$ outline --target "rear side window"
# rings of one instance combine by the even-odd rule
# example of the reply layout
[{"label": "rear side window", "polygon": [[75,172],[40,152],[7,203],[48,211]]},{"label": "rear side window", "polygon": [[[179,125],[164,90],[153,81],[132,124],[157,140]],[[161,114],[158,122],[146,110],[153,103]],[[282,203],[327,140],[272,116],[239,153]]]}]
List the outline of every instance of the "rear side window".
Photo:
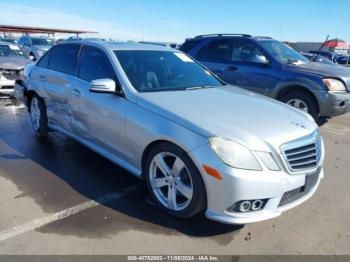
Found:
[{"label": "rear side window", "polygon": [[115,76],[113,68],[108,58],[105,53],[101,50],[90,46],[85,46],[82,57],[79,70],[78,77],[86,81],[90,82],[93,80],[106,78],[111,79],[115,79]]},{"label": "rear side window", "polygon": [[197,44],[200,41],[196,40],[192,40],[190,41],[186,41],[180,48],[181,51],[186,53],[193,49]]},{"label": "rear side window", "polygon": [[232,45],[230,40],[216,40],[211,42],[205,46],[198,52],[197,57],[200,59],[221,60],[231,60],[232,50]]},{"label": "rear side window", "polygon": [[75,71],[77,60],[77,55],[80,47],[79,45],[65,44],[66,45],[61,45],[57,46],[51,51],[51,55],[49,63],[49,69],[61,72],[67,74],[71,75],[75,75]]},{"label": "rear side window", "polygon": [[47,68],[48,66],[50,56],[51,50],[47,52],[40,58],[40,59],[37,64],[38,67]]}]

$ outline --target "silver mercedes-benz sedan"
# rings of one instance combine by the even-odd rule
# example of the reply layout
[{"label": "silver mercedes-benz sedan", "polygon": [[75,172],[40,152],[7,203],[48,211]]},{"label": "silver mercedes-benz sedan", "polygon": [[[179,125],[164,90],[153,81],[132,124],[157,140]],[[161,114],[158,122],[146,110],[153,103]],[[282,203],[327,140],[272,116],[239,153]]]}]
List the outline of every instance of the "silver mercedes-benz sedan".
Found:
[{"label": "silver mercedes-benz sedan", "polygon": [[146,181],[153,200],[162,209],[172,215],[183,218],[204,212],[208,218],[226,223],[242,224],[260,221],[272,218],[310,198],[315,192],[323,175],[324,145],[316,124],[310,116],[303,112],[273,100],[224,83],[199,63],[180,51],[159,46],[134,43],[117,43],[81,41],[57,45],[51,49],[37,62],[25,68],[23,81],[16,81],[15,97],[27,103],[34,129],[40,136],[52,131],[60,132],[76,140]]}]

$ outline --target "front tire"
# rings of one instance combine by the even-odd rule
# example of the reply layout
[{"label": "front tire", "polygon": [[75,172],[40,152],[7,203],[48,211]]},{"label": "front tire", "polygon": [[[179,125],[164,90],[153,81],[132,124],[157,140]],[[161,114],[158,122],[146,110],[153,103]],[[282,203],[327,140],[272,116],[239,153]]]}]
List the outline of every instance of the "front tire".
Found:
[{"label": "front tire", "polygon": [[295,92],[289,92],[281,97],[279,100],[289,105],[305,112],[309,114],[316,120],[318,119],[319,113],[317,102],[315,100],[311,95],[305,92],[299,91]]},{"label": "front tire", "polygon": [[47,121],[46,106],[43,99],[36,95],[35,95],[31,98],[30,105],[30,114],[32,125],[34,130],[37,134],[39,136],[45,136],[48,132]]},{"label": "front tire", "polygon": [[155,203],[164,211],[174,216],[181,218],[187,218],[195,215],[206,209],[206,190],[200,173],[187,153],[177,146],[170,143],[162,143],[152,149],[147,158],[144,169],[144,173],[147,183],[148,188]]}]

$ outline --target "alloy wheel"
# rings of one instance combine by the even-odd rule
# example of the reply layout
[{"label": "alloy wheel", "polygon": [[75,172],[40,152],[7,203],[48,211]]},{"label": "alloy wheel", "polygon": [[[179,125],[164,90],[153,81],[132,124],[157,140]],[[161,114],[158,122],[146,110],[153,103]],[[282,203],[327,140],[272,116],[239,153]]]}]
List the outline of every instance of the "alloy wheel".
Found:
[{"label": "alloy wheel", "polygon": [[286,102],[286,104],[287,104],[298,109],[303,111],[307,113],[309,112],[308,106],[307,105],[303,100],[297,99],[291,99]]},{"label": "alloy wheel", "polygon": [[149,177],[151,186],[154,194],[161,204],[168,209],[175,211],[180,211],[185,209],[191,202],[193,194],[193,184],[190,172],[183,161],[177,156],[168,152],[161,152],[154,156],[151,162],[149,170]]}]

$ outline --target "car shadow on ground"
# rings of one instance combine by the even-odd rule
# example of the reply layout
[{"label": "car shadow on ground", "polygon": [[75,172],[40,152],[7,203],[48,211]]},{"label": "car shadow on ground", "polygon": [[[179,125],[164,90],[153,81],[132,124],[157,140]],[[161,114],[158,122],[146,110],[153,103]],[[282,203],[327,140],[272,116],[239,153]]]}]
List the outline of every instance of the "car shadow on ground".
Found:
[{"label": "car shadow on ground", "polygon": [[0,130],[0,140],[6,145],[0,145],[12,150],[0,155],[0,161],[5,161],[1,168],[6,177],[14,183],[22,193],[19,197],[30,197],[46,212],[57,212],[65,209],[90,199],[95,200],[104,195],[114,192],[121,192],[126,188],[132,185],[138,185],[138,190],[129,193],[124,197],[101,205],[48,225],[38,230],[42,232],[50,232],[88,237],[101,237],[109,235],[114,235],[121,231],[136,230],[168,235],[180,233],[193,237],[213,237],[221,244],[232,239],[232,233],[242,228],[244,226],[227,225],[208,220],[203,213],[188,219],[177,219],[163,212],[152,203],[143,181],[136,178],[123,169],[76,142],[58,133],[52,133],[43,138],[36,137],[29,122],[27,112],[19,115],[13,115],[14,119]]},{"label": "car shadow on ground", "polygon": [[324,125],[329,122],[330,117],[319,117],[316,122],[318,125],[320,127]]}]

